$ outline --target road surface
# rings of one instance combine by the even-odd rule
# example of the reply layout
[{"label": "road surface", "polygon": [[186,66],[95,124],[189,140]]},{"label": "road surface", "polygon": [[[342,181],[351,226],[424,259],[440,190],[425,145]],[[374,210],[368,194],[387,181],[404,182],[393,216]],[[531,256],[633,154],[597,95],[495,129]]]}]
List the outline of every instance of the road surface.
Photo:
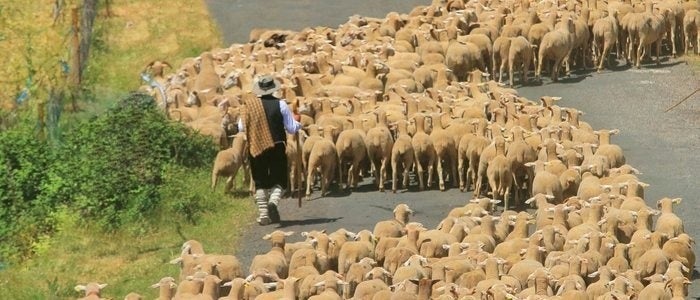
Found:
[{"label": "road surface", "polygon": [[[697,199],[700,191],[700,96],[695,96],[668,113],[663,111],[699,87],[699,77],[681,60],[665,60],[660,67],[646,67],[640,70],[621,67],[600,73],[576,74],[559,82],[518,88],[520,94],[534,101],[544,95],[559,96],[564,99],[557,104],[577,108],[587,113],[581,118],[597,129],[620,129],[621,134],[612,137],[612,142],[621,146],[629,163],[644,173],[639,179],[652,185],[644,191],[648,205],[655,207],[655,201],[665,196],[683,198],[683,202],[675,210],[684,222],[686,231],[696,238],[700,228],[700,203]],[[432,191],[419,192],[412,190],[395,194],[378,192],[367,180],[359,191],[351,193],[337,192],[321,199],[316,192],[312,201],[303,203],[303,208],[297,208],[295,199],[285,200],[281,205],[282,225],[261,227],[251,223],[244,235],[245,245],[236,254],[247,267],[253,256],[268,251],[269,245],[259,238],[277,228],[298,233],[314,229],[325,229],[332,231],[342,227],[352,231],[371,229],[377,221],[392,218],[392,208],[399,203],[406,203],[417,212],[412,219],[433,228],[454,207],[463,205],[471,197],[471,193],[461,193],[454,188],[446,192]],[[278,28],[298,30],[307,26],[336,26],[345,22],[353,14],[382,18],[389,11],[408,12],[415,5],[427,4],[431,1],[368,1],[362,0],[244,1],[206,0],[227,44],[247,41],[249,30],[256,27]],[[700,298],[700,286],[695,279],[690,288],[690,298]],[[302,237],[295,235],[290,241],[300,241]]]}]

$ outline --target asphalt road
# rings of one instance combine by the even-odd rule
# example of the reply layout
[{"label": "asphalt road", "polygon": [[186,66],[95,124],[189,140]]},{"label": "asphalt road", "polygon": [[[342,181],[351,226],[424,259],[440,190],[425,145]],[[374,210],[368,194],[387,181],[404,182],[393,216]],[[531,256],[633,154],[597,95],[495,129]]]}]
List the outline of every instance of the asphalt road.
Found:
[{"label": "asphalt road", "polygon": [[[700,93],[668,113],[663,111],[700,87],[700,76],[693,73],[683,60],[665,60],[660,67],[646,67],[640,70],[619,67],[614,71],[598,73],[576,74],[559,82],[518,88],[520,94],[530,99],[537,99],[542,95],[559,96],[564,99],[557,104],[577,108],[587,113],[581,118],[597,129],[620,129],[621,134],[612,137],[612,142],[621,146],[629,163],[644,173],[639,179],[652,185],[644,191],[648,205],[654,207],[657,200],[663,197],[680,197],[684,200],[675,210],[684,222],[686,232],[697,238],[700,227],[700,203],[697,198],[700,193],[700,127]],[[282,224],[263,227],[251,223],[244,236],[246,243],[236,254],[247,267],[254,255],[266,252],[270,246],[260,237],[276,229],[298,232],[316,229],[335,230],[342,227],[352,231],[372,228],[375,222],[393,217],[391,211],[396,204],[405,203],[415,210],[414,220],[433,228],[454,207],[463,205],[472,195],[453,188],[447,192],[431,191],[419,192],[411,190],[395,194],[378,192],[367,180],[359,190],[351,194],[336,192],[325,198],[318,198],[318,193],[314,193],[312,201],[303,203],[303,208],[296,208],[296,200],[288,199],[281,204]],[[407,12],[415,5],[426,4],[431,1],[367,1],[363,0],[337,1],[310,0],[300,1],[240,1],[206,0],[228,44],[246,42],[250,29],[257,27],[272,27],[297,30],[307,26],[336,26],[346,21],[353,14],[382,18],[389,11]],[[690,288],[690,298],[700,298],[700,287],[696,278]],[[295,235],[290,241],[301,241],[301,236]]]}]

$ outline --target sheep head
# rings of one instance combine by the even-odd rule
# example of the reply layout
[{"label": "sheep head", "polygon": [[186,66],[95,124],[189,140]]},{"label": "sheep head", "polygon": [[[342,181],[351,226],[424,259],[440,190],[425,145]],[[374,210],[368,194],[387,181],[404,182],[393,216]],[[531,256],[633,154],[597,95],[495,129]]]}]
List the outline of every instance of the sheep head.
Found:
[{"label": "sheep head", "polygon": [[277,230],[273,232],[262,237],[263,240],[270,240],[273,248],[278,247],[284,249],[285,243],[285,238],[290,236],[294,234],[294,232],[292,231],[285,232],[283,231]]}]

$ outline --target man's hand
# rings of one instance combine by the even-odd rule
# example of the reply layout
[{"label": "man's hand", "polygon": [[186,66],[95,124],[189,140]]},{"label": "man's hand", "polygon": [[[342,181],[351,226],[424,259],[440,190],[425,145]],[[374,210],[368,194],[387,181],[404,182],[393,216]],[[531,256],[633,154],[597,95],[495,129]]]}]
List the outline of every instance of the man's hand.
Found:
[{"label": "man's hand", "polygon": [[302,117],[298,114],[293,114],[293,117],[295,121],[300,122],[301,118]]}]

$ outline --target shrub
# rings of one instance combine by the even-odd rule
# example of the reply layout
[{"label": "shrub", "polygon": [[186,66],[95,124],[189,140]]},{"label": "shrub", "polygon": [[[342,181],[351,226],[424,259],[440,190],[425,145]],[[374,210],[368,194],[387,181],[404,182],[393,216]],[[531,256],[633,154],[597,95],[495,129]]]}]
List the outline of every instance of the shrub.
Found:
[{"label": "shrub", "polygon": [[0,243],[0,257],[21,257],[26,256],[34,238],[52,226],[48,216],[53,208],[53,204],[40,201],[41,186],[47,180],[47,172],[53,159],[51,150],[44,141],[37,139],[35,132],[27,125],[22,125],[9,130],[0,132],[0,241],[14,241]]},{"label": "shrub", "polygon": [[143,94],[132,94],[102,115],[83,122],[66,136],[57,161],[52,170],[46,197],[65,203],[77,210],[84,217],[96,220],[104,229],[115,229],[125,223],[141,221],[159,205],[161,198],[159,187],[164,183],[163,172],[168,164],[177,164],[185,166],[195,166],[210,162],[216,153],[213,144],[205,138],[194,134],[180,125],[174,125],[158,110],[151,97]]}]

